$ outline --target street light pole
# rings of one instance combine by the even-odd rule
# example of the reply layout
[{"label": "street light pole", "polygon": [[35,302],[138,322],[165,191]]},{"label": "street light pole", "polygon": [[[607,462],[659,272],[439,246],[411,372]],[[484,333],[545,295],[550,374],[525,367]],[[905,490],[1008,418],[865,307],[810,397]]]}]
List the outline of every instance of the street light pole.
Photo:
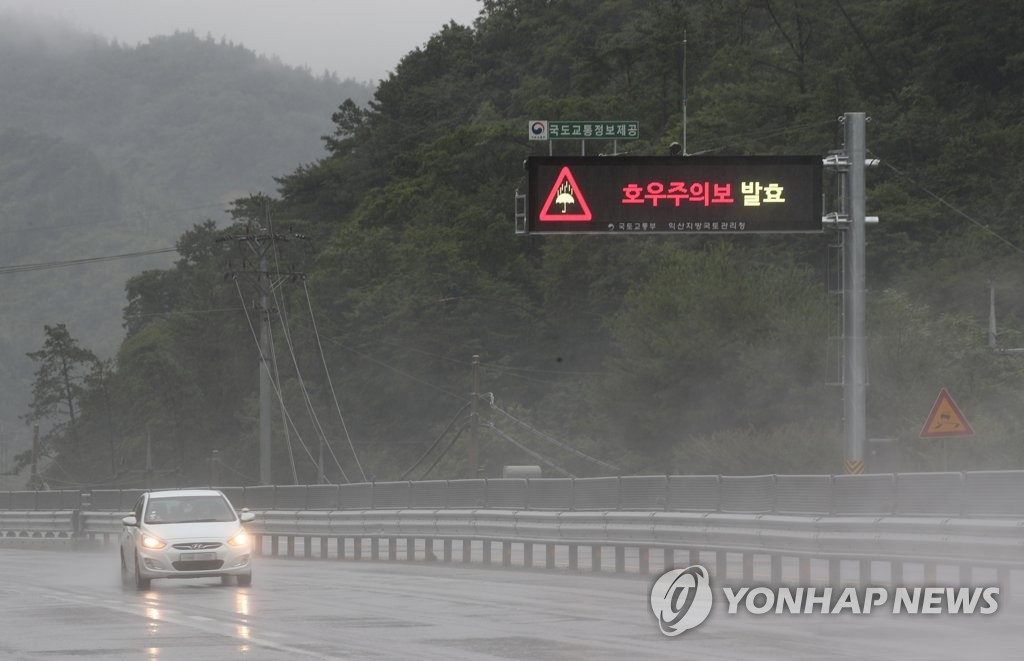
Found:
[{"label": "street light pole", "polygon": [[865,166],[866,146],[864,113],[846,113],[844,117],[845,137],[845,150],[848,161],[846,193],[849,224],[844,243],[846,268],[844,289],[847,297],[846,362],[844,397],[845,442],[844,447],[844,469],[847,474],[864,473],[864,457],[866,434],[866,351],[865,338],[866,278],[865,255]]}]

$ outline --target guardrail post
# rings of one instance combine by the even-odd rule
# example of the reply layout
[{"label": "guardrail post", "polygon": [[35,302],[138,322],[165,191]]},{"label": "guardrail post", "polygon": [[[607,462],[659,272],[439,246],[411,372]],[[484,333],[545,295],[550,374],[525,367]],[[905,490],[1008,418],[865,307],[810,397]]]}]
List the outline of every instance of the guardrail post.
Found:
[{"label": "guardrail post", "polygon": [[482,559],[482,563],[485,565],[491,565],[491,552],[492,552],[490,540],[483,540]]},{"label": "guardrail post", "polygon": [[312,536],[303,536],[303,554],[305,559],[309,559],[312,554]]},{"label": "guardrail post", "polygon": [[388,561],[397,561],[397,539],[393,537],[387,537],[388,553]]},{"label": "guardrail post", "polygon": [[502,544],[502,564],[505,568],[511,566],[512,560],[511,556],[512,544],[510,541],[503,541]]},{"label": "guardrail post", "polygon": [[451,563],[453,558],[452,545],[452,539],[443,539],[443,561],[446,563]]},{"label": "guardrail post", "polygon": [[749,584],[753,581],[753,553],[744,552],[742,555],[742,574],[744,583]]},{"label": "guardrail post", "polygon": [[545,551],[546,569],[555,569],[555,559],[556,545],[552,544],[545,544]]},{"label": "guardrail post", "polygon": [[336,540],[336,560],[345,560],[345,537],[339,536],[335,538]]},{"label": "guardrail post", "polygon": [[967,564],[960,564],[959,569],[959,581],[962,586],[970,586],[973,581],[973,576],[972,567]]},{"label": "guardrail post", "polygon": [[287,557],[294,557],[295,551],[295,535],[286,535],[287,549]]},{"label": "guardrail post", "polygon": [[690,549],[688,556],[689,558],[689,565],[701,565],[701,558],[700,551],[696,549]]},{"label": "guardrail post", "polygon": [[924,582],[925,586],[936,586],[937,565],[933,562],[927,562],[923,564],[924,574]]},{"label": "guardrail post", "polygon": [[674,568],[675,562],[675,552],[673,548],[663,548],[663,571],[666,571],[670,569]]},{"label": "guardrail post", "polygon": [[271,534],[271,555],[276,557],[279,553],[279,537],[275,534]]},{"label": "guardrail post", "polygon": [[770,557],[771,584],[774,586],[780,586],[782,583],[782,556],[774,552]]},{"label": "guardrail post", "polygon": [[575,544],[570,544],[568,547],[568,559],[570,571],[578,571],[579,557],[579,546]]},{"label": "guardrail post", "polygon": [[799,557],[798,562],[799,583],[802,585],[808,585],[811,579],[810,562],[810,558],[806,557]]},{"label": "guardrail post", "polygon": [[893,586],[901,586],[903,583],[903,570],[904,566],[902,561],[891,561],[890,566],[890,580]]},{"label": "guardrail post", "polygon": [[721,583],[728,580],[728,574],[727,570],[728,564],[728,559],[726,551],[716,551],[716,573],[715,577],[717,581]]},{"label": "guardrail post", "polygon": [[859,582],[862,587],[866,587],[872,584],[872,564],[870,560],[866,559],[861,559],[859,565]]},{"label": "guardrail post", "polygon": [[532,568],[533,564],[533,544],[530,542],[526,542],[523,544],[524,562],[524,566],[527,568]]},{"label": "guardrail post", "polygon": [[328,555],[328,537],[324,536],[319,536],[320,550],[320,559],[327,559]]},{"label": "guardrail post", "polygon": [[415,538],[411,537],[406,538],[405,550],[406,550],[405,556],[406,561],[416,561],[416,549]]},{"label": "guardrail post", "polygon": [[464,563],[470,563],[472,560],[472,539],[466,539],[462,541],[462,552],[461,561]]},{"label": "guardrail post", "polygon": [[1005,567],[999,567],[997,570],[997,584],[1000,588],[1000,597],[1005,603],[1009,603],[1011,599],[1011,589],[1010,570]]},{"label": "guardrail post", "polygon": [[424,541],[424,557],[425,561],[436,561],[437,558],[434,552],[434,538],[427,537]]},{"label": "guardrail post", "polygon": [[361,536],[354,536],[353,539],[353,559],[358,561],[362,559],[362,544],[363,540]]},{"label": "guardrail post", "polygon": [[595,572],[600,572],[602,569],[602,559],[601,557],[602,549],[600,545],[593,545],[591,551],[591,569]]},{"label": "guardrail post", "polygon": [[371,537],[371,559],[375,561],[380,559],[380,538],[376,537]]},{"label": "guardrail post", "polygon": [[615,569],[616,573],[625,573],[625,547],[621,545],[615,545]]},{"label": "guardrail post", "polygon": [[647,547],[639,547],[639,572],[641,575],[645,575],[649,574],[649,555],[650,549]]},{"label": "guardrail post", "polygon": [[835,558],[829,558],[828,563],[828,579],[829,585],[838,586],[841,582],[841,563],[839,559]]}]

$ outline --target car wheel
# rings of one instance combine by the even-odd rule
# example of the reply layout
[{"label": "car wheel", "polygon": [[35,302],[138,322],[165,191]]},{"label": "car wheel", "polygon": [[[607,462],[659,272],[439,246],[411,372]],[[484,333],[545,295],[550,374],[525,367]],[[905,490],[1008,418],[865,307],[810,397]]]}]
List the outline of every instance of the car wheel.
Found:
[{"label": "car wheel", "polygon": [[251,586],[252,582],[252,573],[251,573],[237,575],[236,578],[238,586],[245,587]]},{"label": "car wheel", "polygon": [[137,554],[135,555],[135,585],[136,589],[142,591],[150,589],[151,579],[142,577],[140,568],[141,562]]},{"label": "car wheel", "polygon": [[132,579],[127,567],[126,561],[124,555],[123,548],[120,553],[120,571],[121,583],[123,587],[127,587],[131,585]]}]

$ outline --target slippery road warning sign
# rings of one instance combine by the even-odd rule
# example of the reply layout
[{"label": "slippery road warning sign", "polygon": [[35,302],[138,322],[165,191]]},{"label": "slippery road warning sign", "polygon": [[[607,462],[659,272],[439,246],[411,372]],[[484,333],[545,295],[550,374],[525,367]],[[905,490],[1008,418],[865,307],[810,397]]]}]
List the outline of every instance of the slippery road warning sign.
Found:
[{"label": "slippery road warning sign", "polygon": [[942,388],[919,435],[920,438],[925,438],[959,436],[974,436],[974,431],[964,415],[959,409],[946,389]]}]

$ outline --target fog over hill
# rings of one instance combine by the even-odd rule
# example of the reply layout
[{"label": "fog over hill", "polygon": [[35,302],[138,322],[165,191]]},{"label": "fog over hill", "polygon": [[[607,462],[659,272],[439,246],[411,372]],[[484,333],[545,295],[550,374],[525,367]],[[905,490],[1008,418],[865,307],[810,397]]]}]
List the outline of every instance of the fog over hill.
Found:
[{"label": "fog over hill", "polygon": [[5,294],[0,300],[0,420],[7,422],[5,436],[21,428],[17,421],[30,394],[33,364],[23,355],[42,345],[44,324],[66,323],[75,338],[107,358],[122,339],[121,310],[125,304],[124,283],[134,273],[171,263],[171,254],[103,261],[86,266],[34,268],[13,274],[11,267],[117,255],[170,248],[185,229],[208,218],[224,222],[226,205],[235,198],[275,190],[274,178],[323,156],[321,135],[331,132],[331,114],[348,97],[363,105],[374,91],[365,84],[286,65],[277,59],[257,55],[242,45],[183,32],[159,37],[130,48],[41,19],[0,14],[0,199],[0,264]]}]

